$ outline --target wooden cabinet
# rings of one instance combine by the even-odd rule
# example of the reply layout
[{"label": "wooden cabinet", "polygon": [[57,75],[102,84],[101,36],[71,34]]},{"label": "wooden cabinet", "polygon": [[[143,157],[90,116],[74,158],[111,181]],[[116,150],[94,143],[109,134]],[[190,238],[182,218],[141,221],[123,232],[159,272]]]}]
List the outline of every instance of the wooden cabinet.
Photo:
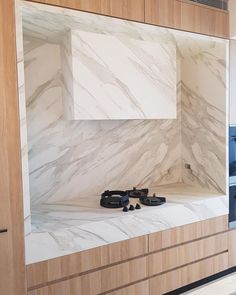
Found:
[{"label": "wooden cabinet", "polygon": [[217,273],[227,269],[228,263],[228,253],[223,253],[213,257],[182,267],[155,277],[150,279],[150,283],[149,285],[150,291],[149,295],[161,295],[181,287],[210,276]]},{"label": "wooden cabinet", "polygon": [[53,5],[70,8],[85,11],[116,17],[144,22],[144,0],[31,0],[32,2],[36,2]]},{"label": "wooden cabinet", "polygon": [[167,27],[176,28],[180,28],[181,24],[181,4],[179,1],[171,0],[145,0],[145,22],[147,23],[154,24]]},{"label": "wooden cabinet", "polygon": [[1,0],[0,3],[0,176],[0,230],[7,229],[7,232],[0,233],[0,294],[15,295],[21,295],[25,294],[25,271],[23,221],[23,207],[22,192],[21,173],[20,150],[19,123],[18,104],[17,81],[16,59],[15,36],[15,11],[14,0]]},{"label": "wooden cabinet", "polygon": [[164,1],[160,0],[145,0],[145,22],[147,23],[159,25],[203,34],[215,36],[229,38],[229,13],[226,11],[204,5],[195,3],[191,1],[187,0],[168,0]]},{"label": "wooden cabinet", "polygon": [[182,265],[189,264],[194,262],[228,250],[227,233],[223,233],[218,235],[199,240],[164,250],[148,256],[149,262],[149,276],[168,271],[168,270],[176,268]]},{"label": "wooden cabinet", "polygon": [[236,229],[232,230],[231,229],[228,233],[228,237],[229,241],[228,240],[229,245],[228,243],[229,259],[229,268],[231,267],[235,267],[236,265]]},{"label": "wooden cabinet", "polygon": [[[86,295],[96,295],[102,293],[113,295],[149,294],[149,286],[151,294],[156,290],[159,292],[170,291],[228,268],[228,246],[227,215],[207,220],[152,234],[108,245],[62,257],[30,265],[27,267],[28,287],[28,295],[58,295],[62,294],[73,295],[77,294]],[[157,287],[162,279],[164,280],[163,288]],[[189,277],[187,271],[192,271],[194,274]],[[174,280],[176,272],[178,280]],[[168,283],[167,279],[172,281]],[[211,266],[207,265],[211,262]]]},{"label": "wooden cabinet", "polygon": [[181,24],[180,28],[183,30],[204,34],[217,36],[222,37],[229,37],[229,15],[227,11],[222,10],[199,4],[196,5],[192,2],[185,0],[181,0]]}]

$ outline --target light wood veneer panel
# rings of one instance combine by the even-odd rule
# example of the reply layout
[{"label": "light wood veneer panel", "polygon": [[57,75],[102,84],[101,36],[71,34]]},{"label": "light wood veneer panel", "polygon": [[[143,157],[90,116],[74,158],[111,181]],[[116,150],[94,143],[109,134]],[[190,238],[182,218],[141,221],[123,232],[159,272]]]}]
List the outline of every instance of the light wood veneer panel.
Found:
[{"label": "light wood veneer panel", "polygon": [[141,256],[148,253],[148,236],[142,236],[140,237],[96,248],[65,256],[37,263],[32,264],[27,266],[27,283],[29,288],[43,284],[49,282],[71,276],[80,274],[84,272],[102,267],[111,264],[124,261],[136,257]]},{"label": "light wood veneer panel", "polygon": [[212,275],[222,271],[228,268],[228,253],[222,253],[222,254],[200,261],[178,269],[169,272],[150,279],[150,295],[160,295],[174,290],[184,286]]},{"label": "light wood veneer panel", "polygon": [[229,267],[233,267],[236,266],[236,229],[232,230],[228,232],[229,246],[228,244],[229,250]]},{"label": "light wood veneer panel", "polygon": [[124,288],[118,290],[107,294],[108,295],[148,295],[149,293],[149,281],[147,280],[139,283],[137,283],[128,287]]},{"label": "light wood veneer panel", "polygon": [[149,276],[157,274],[194,262],[223,252],[228,250],[228,233],[221,234],[203,239],[165,250],[159,252],[151,255],[148,258],[149,272]]},{"label": "light wood veneer panel", "polygon": [[160,250],[169,247],[187,242],[193,240],[212,235],[228,230],[228,215],[218,217],[186,225],[151,234],[149,236],[149,251],[152,252]]},{"label": "light wood veneer panel", "polygon": [[15,295],[21,295],[25,294],[25,268],[24,245],[24,228],[22,188],[21,175],[20,146],[19,125],[18,100],[17,79],[15,25],[15,4],[14,0],[1,0],[0,3],[0,203],[0,229],[8,229],[7,233],[0,234],[0,294]]},{"label": "light wood veneer panel", "polygon": [[29,291],[27,295],[73,295],[77,294],[84,295],[95,295],[101,293],[106,293],[111,290],[124,286],[133,282],[141,280],[147,277],[148,272],[147,269],[147,261],[146,257],[142,257],[134,260],[117,265],[109,267],[105,269],[97,271],[71,279],[57,283],[55,283],[37,290]]},{"label": "light wood veneer panel", "polygon": [[211,35],[229,38],[229,15],[227,11],[225,11],[209,7],[210,6],[197,5],[194,3],[186,0],[181,2],[181,29],[183,30],[201,33],[204,34]]},{"label": "light wood veneer panel", "polygon": [[215,36],[229,38],[229,13],[223,10],[196,3],[186,0],[145,0],[145,22],[147,23],[159,25],[183,30]]},{"label": "light wood veneer panel", "polygon": [[127,19],[139,21],[144,22],[144,0],[28,0],[32,2],[36,2],[64,7],[74,9],[86,11],[111,16]]},{"label": "light wood veneer panel", "polygon": [[171,0],[146,0],[145,3],[145,22],[147,23],[174,28],[180,28],[181,24],[181,4],[179,1]]}]

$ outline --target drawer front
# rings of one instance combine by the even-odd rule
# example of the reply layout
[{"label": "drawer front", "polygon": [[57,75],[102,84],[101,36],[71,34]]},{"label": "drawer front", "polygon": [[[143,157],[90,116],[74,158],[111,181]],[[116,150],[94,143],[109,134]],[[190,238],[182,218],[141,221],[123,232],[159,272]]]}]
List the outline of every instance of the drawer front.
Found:
[{"label": "drawer front", "polygon": [[110,293],[107,293],[107,295],[148,295],[149,293],[149,281],[147,280],[139,283],[137,283],[128,287],[117,290]]},{"label": "drawer front", "polygon": [[228,233],[223,233],[203,239],[161,251],[151,255],[149,255],[148,259],[149,269],[149,276],[153,275],[173,269],[181,266],[187,264],[221,253],[228,250]]},{"label": "drawer front", "polygon": [[28,288],[30,288],[50,282],[57,280],[60,280],[67,277],[81,274],[81,273],[92,270],[129,259],[141,256],[148,253],[148,236],[142,236],[140,237],[120,242],[73,254],[37,263],[33,264],[27,266],[27,282]]},{"label": "drawer front", "polygon": [[206,259],[172,271],[155,277],[150,280],[150,295],[160,295],[174,290],[192,283],[222,271],[228,268],[228,253],[224,253],[219,255]]},{"label": "drawer front", "polygon": [[46,287],[35,290],[29,291],[27,295],[43,295],[47,294],[54,295],[73,295],[77,294],[84,295],[94,295],[110,291],[135,282],[147,278],[148,274],[147,265],[147,257],[143,257],[124,263],[123,263],[97,271],[84,275],[75,278],[52,284]]},{"label": "drawer front", "polygon": [[169,247],[180,244],[185,243],[189,241],[201,238],[219,233],[228,230],[228,215],[218,217],[186,225],[163,231],[155,233],[149,235],[149,252],[153,252]]}]

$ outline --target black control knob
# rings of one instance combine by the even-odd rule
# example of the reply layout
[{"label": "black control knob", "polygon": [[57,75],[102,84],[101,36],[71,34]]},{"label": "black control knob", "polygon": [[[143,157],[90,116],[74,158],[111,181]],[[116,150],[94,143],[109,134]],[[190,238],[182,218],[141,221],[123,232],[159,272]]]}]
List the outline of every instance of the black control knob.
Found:
[{"label": "black control knob", "polygon": [[128,212],[129,210],[127,206],[124,206],[123,208],[123,212]]},{"label": "black control knob", "polygon": [[135,209],[141,209],[141,208],[140,204],[137,203],[135,207]]},{"label": "black control knob", "polygon": [[129,208],[130,212],[131,211],[135,210],[134,206],[131,204]]},{"label": "black control knob", "polygon": [[153,197],[156,197],[156,193],[153,193]]}]

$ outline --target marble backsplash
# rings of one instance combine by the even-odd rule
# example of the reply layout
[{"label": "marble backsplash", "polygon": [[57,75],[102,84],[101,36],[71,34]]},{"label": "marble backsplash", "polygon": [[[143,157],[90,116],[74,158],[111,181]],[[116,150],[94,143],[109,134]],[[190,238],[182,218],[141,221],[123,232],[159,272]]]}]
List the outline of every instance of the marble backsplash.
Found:
[{"label": "marble backsplash", "polygon": [[[68,121],[64,119],[64,106],[65,80],[61,72],[64,66],[63,51],[59,41],[60,32],[56,30],[60,19],[49,16],[51,29],[47,29],[47,22],[41,22],[40,27],[35,23],[29,21],[25,26],[24,47],[28,136],[30,190],[32,207],[44,203],[55,203],[98,195],[104,190],[113,188],[126,189],[134,186],[147,187],[185,182],[213,191],[226,192],[226,103],[227,99],[226,62],[226,42],[211,38],[201,37],[191,34],[162,29],[159,37],[155,36],[157,28],[153,26],[143,26],[143,33],[137,34],[136,28],[143,25],[114,19],[115,26],[110,26],[113,20],[108,18],[107,30],[118,32],[121,28],[124,34],[145,39],[160,38],[164,42],[175,42],[177,57],[177,119],[147,120]],[[81,12],[82,20],[79,24],[87,30],[91,28],[97,32],[104,24],[95,18],[106,18]],[[78,24],[74,18],[76,13],[69,19],[62,10],[63,19],[61,23],[66,36],[65,24],[70,20],[75,28]],[[42,18],[43,12],[39,11],[38,19]],[[29,10],[27,17],[35,15]]]},{"label": "marble backsplash", "polygon": [[32,205],[46,202],[50,203],[101,194],[99,193],[108,188],[116,188],[125,189],[135,186],[140,187],[181,182],[181,161],[179,156],[181,152],[180,105],[180,94],[178,101],[178,119],[172,120],[128,120],[94,121],[68,121],[63,118],[63,87],[61,71],[60,46],[25,37],[24,41],[25,55],[25,68],[28,134],[30,181],[31,201]]},{"label": "marble backsplash", "polygon": [[66,91],[64,97],[63,96],[66,118],[70,120],[107,120],[111,119],[115,120],[138,119],[176,119],[176,46],[174,41],[167,43],[157,40],[153,41],[139,40],[122,36],[117,36],[113,34],[106,34],[102,31],[97,33],[85,32],[81,30],[70,30],[63,42],[62,51],[62,62],[63,60],[62,73]]},{"label": "marble backsplash", "polygon": [[201,52],[193,53],[182,59],[181,66],[181,123],[182,145],[182,154],[183,168],[187,163],[191,164],[191,169],[183,169],[183,181],[186,183],[198,185],[207,189],[214,189],[220,192],[226,193],[226,160],[227,148],[226,141],[227,127],[227,117],[226,113],[227,105],[227,52],[224,44],[217,44],[212,43],[211,46],[207,46]]}]

